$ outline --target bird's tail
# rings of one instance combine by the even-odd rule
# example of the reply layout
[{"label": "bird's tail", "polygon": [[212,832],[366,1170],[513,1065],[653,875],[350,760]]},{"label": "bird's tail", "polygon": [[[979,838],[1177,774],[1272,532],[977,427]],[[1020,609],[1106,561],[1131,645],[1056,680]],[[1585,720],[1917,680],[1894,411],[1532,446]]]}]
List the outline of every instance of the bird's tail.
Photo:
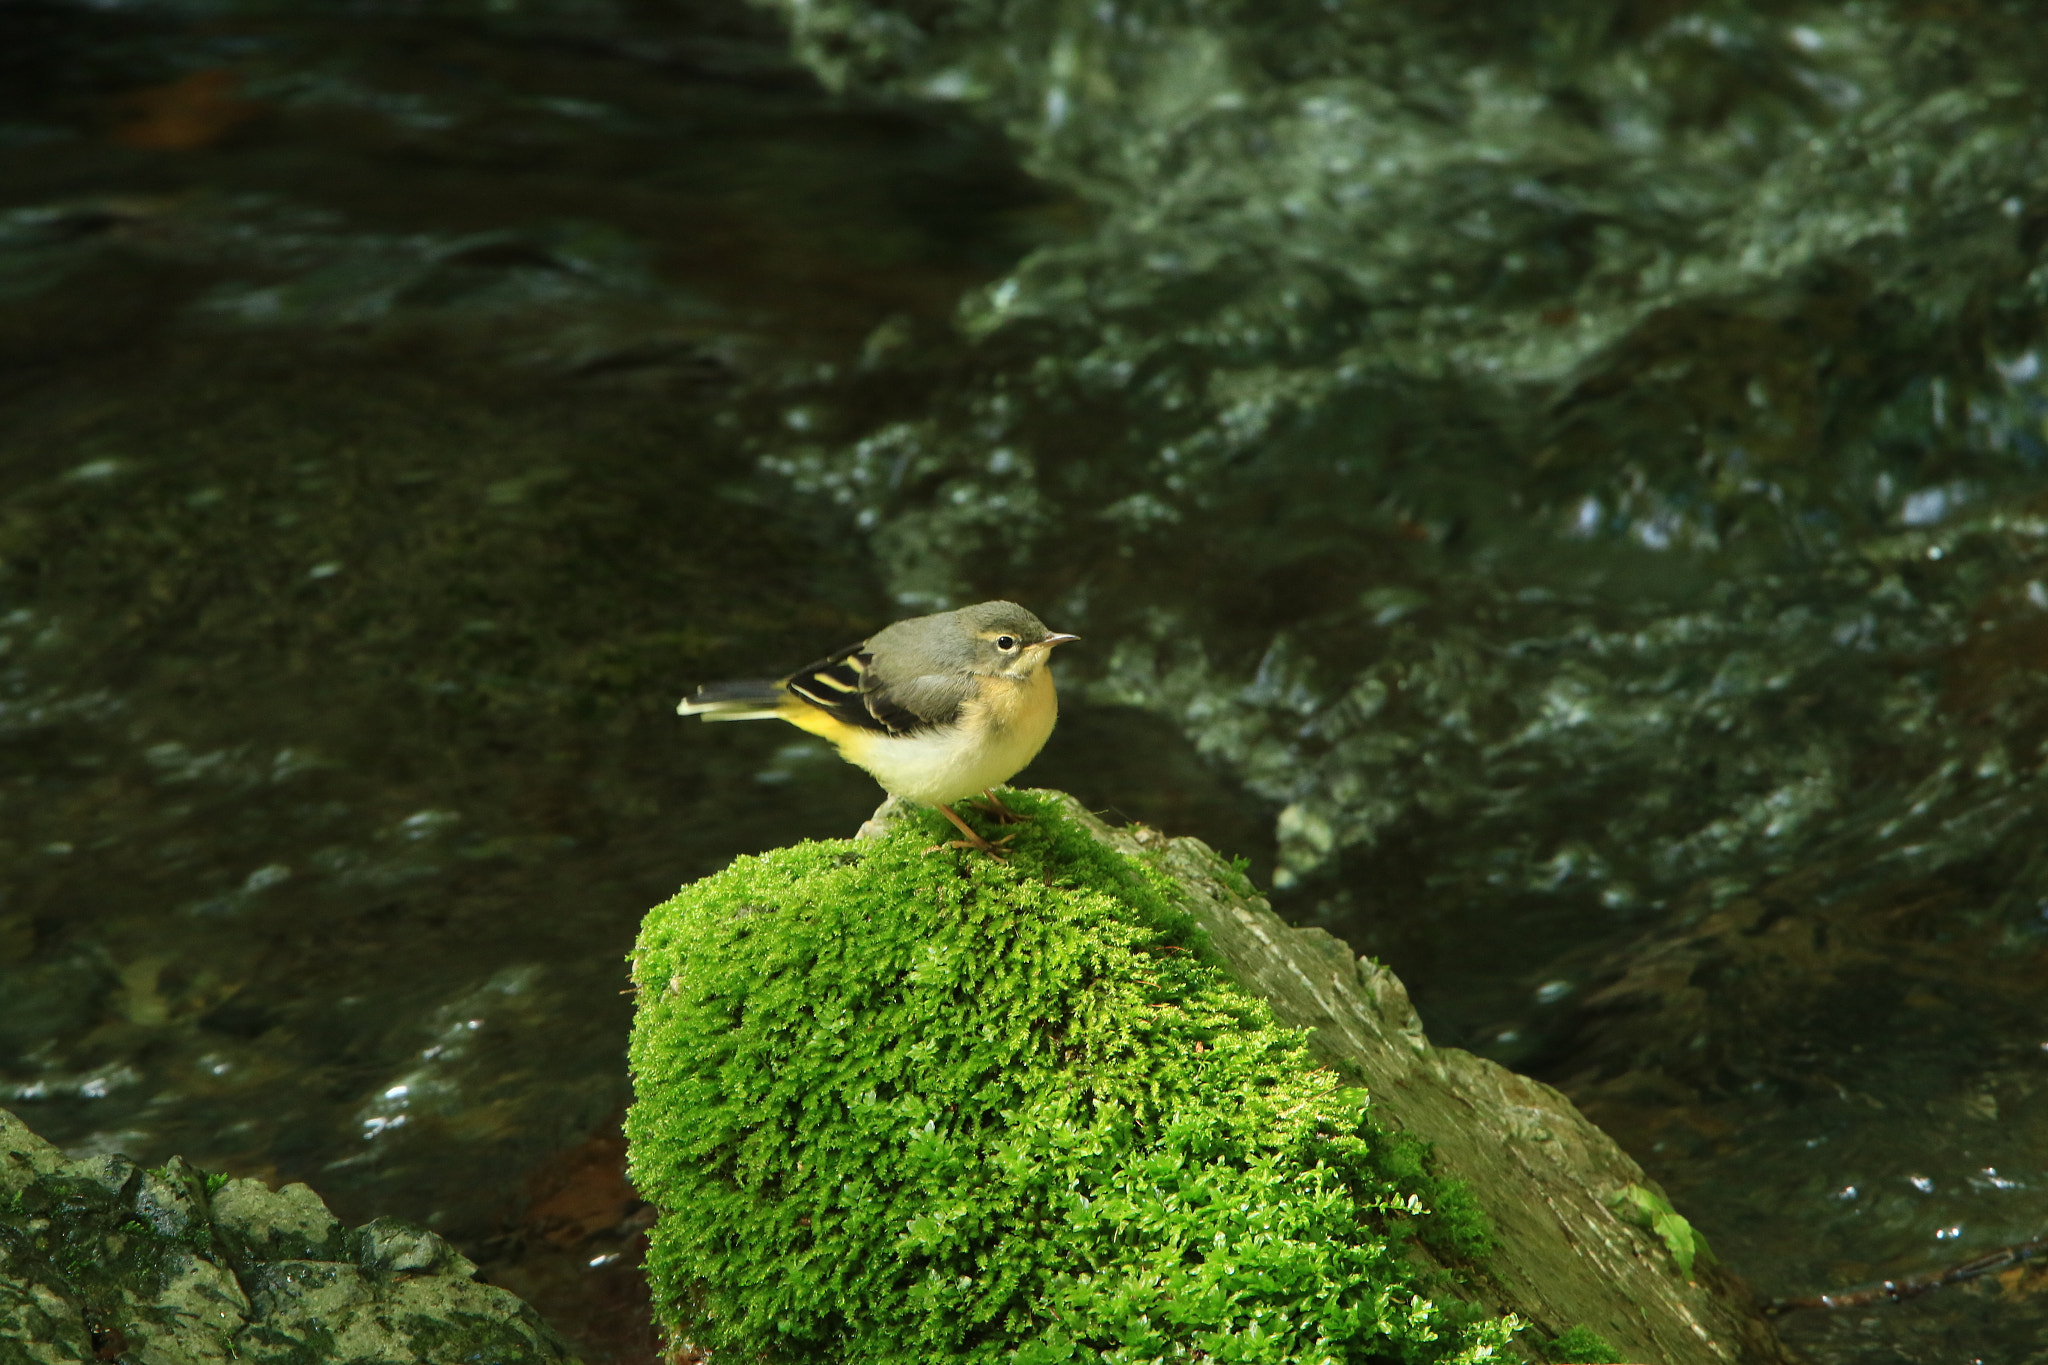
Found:
[{"label": "bird's tail", "polygon": [[779,708],[789,700],[789,694],[780,680],[767,679],[718,682],[700,686],[692,696],[678,703],[678,714],[685,716],[699,715],[708,721],[729,721],[778,718]]}]

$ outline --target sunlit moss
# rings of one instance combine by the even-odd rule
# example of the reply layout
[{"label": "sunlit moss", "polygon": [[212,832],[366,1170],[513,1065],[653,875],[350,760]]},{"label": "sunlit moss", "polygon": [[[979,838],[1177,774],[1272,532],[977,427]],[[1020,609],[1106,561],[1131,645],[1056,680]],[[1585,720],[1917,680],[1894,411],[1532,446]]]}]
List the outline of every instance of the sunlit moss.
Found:
[{"label": "sunlit moss", "polygon": [[[631,1054],[639,1097],[628,1123],[635,1183],[663,1211],[648,1258],[662,1316],[673,1329],[720,1353],[788,1360],[1073,1360],[1466,1361],[1493,1358],[1510,1326],[1434,1300],[1404,1248],[1407,1235],[1440,1220],[1426,1200],[1444,1193],[1415,1150],[1373,1129],[1365,1095],[1311,1064],[1303,1039],[1213,966],[1159,874],[1096,843],[1047,803],[1014,796],[1041,818],[1021,828],[1008,861],[929,850],[947,828],[930,813],[878,841],[812,842],[741,861],[683,891],[648,917],[634,961],[641,1002]],[[1468,1203],[1450,1240],[1483,1238]]]},{"label": "sunlit moss", "polygon": [[1550,1359],[1564,1365],[1622,1365],[1624,1357],[1615,1351],[1599,1334],[1580,1324],[1571,1328],[1555,1339],[1548,1353]]}]

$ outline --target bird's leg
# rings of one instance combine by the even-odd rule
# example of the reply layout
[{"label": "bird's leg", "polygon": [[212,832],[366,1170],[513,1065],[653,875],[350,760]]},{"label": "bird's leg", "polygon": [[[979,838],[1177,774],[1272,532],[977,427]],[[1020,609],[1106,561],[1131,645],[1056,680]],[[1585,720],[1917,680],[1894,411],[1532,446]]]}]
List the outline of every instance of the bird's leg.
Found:
[{"label": "bird's leg", "polygon": [[993,788],[984,789],[982,797],[969,803],[1002,824],[1029,822],[1035,817],[1013,810],[1002,803],[996,795]]},{"label": "bird's leg", "polygon": [[947,804],[937,804],[936,808],[961,831],[965,838],[940,845],[934,845],[924,851],[930,852],[942,847],[977,849],[1001,861],[1002,853],[997,845],[1008,842],[1010,835],[992,843],[969,826]]}]

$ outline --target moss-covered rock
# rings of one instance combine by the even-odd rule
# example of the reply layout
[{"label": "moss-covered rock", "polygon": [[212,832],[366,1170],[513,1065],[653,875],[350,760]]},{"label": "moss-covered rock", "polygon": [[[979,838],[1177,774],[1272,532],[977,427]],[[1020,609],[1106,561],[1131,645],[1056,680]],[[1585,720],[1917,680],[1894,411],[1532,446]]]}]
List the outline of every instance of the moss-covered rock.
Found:
[{"label": "moss-covered rock", "polygon": [[1481,1250],[1486,1235],[1468,1201],[1428,1171],[1416,1145],[1374,1126],[1365,1094],[1316,1064],[1305,1039],[1222,971],[1168,876],[1103,844],[1048,794],[1016,794],[1013,803],[1039,817],[1018,830],[1007,861],[929,849],[949,833],[935,813],[911,814],[877,839],[809,843],[746,859],[686,889],[648,916],[634,960],[640,1002],[632,1055],[638,1099],[627,1124],[635,1183],[661,1210],[648,1265],[670,1326],[715,1353],[776,1360],[1475,1361],[1497,1357],[1514,1325],[1458,1302],[1452,1278],[1408,1254],[1412,1234],[1432,1242],[1446,1264]]},{"label": "moss-covered rock", "polygon": [[243,1365],[457,1365],[566,1365],[570,1358],[551,1331],[517,1297],[469,1278],[475,1267],[437,1236],[388,1218],[347,1230],[306,1185],[273,1191],[259,1181],[204,1175],[175,1158],[159,1169],[144,1170],[117,1156],[72,1161],[0,1109],[0,1361],[8,1365],[54,1365],[115,1360],[160,1365],[239,1361]]}]

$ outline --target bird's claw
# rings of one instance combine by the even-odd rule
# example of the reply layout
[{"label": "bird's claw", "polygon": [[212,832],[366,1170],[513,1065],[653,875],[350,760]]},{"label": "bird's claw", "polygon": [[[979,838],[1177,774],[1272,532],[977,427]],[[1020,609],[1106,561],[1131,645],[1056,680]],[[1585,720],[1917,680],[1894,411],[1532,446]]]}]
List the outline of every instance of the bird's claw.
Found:
[{"label": "bird's claw", "polygon": [[975,849],[1000,861],[1004,860],[1000,847],[1006,845],[1014,838],[1014,834],[1005,835],[992,842],[971,827],[946,805],[941,804],[936,807],[965,837],[946,844],[932,846],[924,851],[931,852],[943,847]]},{"label": "bird's claw", "polygon": [[984,791],[983,795],[968,802],[974,808],[1003,824],[1031,822],[1036,817],[1013,810],[1002,803],[991,788]]}]

